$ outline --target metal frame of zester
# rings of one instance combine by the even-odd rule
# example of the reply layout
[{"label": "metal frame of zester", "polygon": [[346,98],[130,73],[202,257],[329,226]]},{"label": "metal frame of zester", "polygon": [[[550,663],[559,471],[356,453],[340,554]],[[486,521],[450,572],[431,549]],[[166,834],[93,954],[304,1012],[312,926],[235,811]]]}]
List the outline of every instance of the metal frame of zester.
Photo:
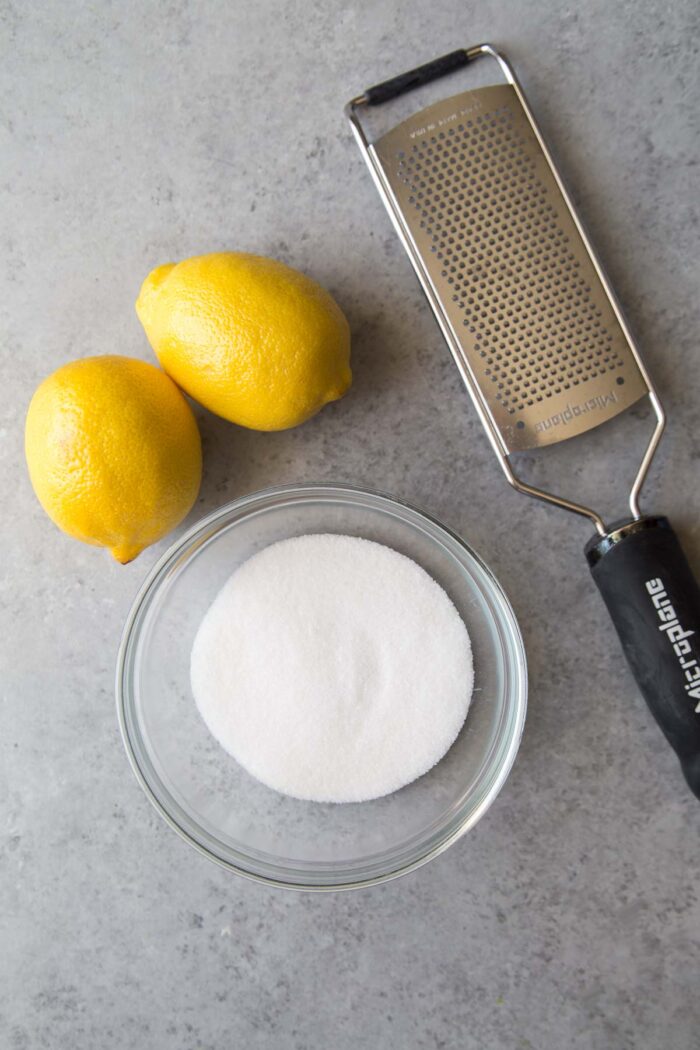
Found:
[{"label": "metal frame of zester", "polygon": [[[513,88],[536,137],[628,343],[632,354],[648,389],[648,396],[656,417],[655,427],[646,447],[629,495],[629,506],[634,521],[642,518],[639,501],[642,488],[665,426],[665,413],[613,290],[582,223],[528,103],[514,70],[504,54],[487,42],[470,48],[459,50],[369,89],[346,105],[346,113],[358,144],[380,195],[419,279],[448,344],[453,345],[453,335],[443,316],[439,300],[423,273],[419,255],[401,220],[401,216],[359,119],[359,112],[363,107],[377,105],[485,56],[496,60],[505,79]],[[517,491],[591,520],[600,536],[606,535],[608,530],[601,516],[592,508],[528,484],[515,473],[509,454],[503,448],[496,428],[481,402],[478,388],[467,371],[459,369],[507,480]]]}]

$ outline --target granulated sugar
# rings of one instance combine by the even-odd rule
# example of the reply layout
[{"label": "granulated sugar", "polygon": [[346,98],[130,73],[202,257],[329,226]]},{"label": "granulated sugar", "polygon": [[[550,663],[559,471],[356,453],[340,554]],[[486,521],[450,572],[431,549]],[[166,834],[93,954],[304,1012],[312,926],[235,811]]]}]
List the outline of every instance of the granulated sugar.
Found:
[{"label": "granulated sugar", "polygon": [[471,646],[465,625],[444,590],[415,562],[384,545],[343,535],[309,535],[277,542],[248,559],[229,579],[202,620],[191,654],[191,680],[196,703],[212,735],[248,772],[275,790],[302,799],[329,802],[358,802],[391,793],[428,771],[452,745],[466,717],[473,686]]}]

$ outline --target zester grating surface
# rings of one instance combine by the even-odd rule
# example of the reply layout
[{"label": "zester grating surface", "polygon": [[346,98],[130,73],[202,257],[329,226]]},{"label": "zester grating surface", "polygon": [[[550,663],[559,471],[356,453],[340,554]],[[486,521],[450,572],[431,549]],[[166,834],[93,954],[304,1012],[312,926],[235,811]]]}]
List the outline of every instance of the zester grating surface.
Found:
[{"label": "zester grating surface", "polygon": [[404,122],[377,142],[375,149],[415,245],[504,440],[510,449],[530,447],[564,439],[611,418],[647,391],[610,304],[520,103],[509,84],[471,91],[433,106]]}]

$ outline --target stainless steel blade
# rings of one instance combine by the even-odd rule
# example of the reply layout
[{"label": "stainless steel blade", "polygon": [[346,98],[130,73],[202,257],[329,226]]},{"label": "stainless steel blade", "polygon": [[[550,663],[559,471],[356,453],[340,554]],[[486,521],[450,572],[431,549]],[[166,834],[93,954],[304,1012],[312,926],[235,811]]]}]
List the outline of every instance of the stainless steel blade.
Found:
[{"label": "stainless steel blade", "polygon": [[650,391],[612,301],[512,83],[465,91],[416,113],[369,146],[370,155],[411,251],[412,260],[431,301],[471,395],[498,434],[504,453],[543,446],[580,434],[616,416]]}]

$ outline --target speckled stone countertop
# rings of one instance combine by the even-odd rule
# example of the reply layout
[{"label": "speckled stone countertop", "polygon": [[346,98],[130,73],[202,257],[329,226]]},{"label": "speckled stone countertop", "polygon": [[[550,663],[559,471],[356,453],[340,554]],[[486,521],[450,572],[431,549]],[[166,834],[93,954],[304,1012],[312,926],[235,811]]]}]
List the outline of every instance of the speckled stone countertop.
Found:
[{"label": "speckled stone countertop", "polygon": [[[1,452],[4,490],[1,653],[0,1044],[9,1050],[111,1048],[288,1050],[448,1048],[474,1050],[687,1050],[700,1045],[698,839],[700,811],[628,674],[582,556],[587,524],[517,496],[506,486],[344,121],[342,104],[369,84],[459,46],[490,39],[505,47],[517,67],[610,271],[672,417],[646,491],[645,508],[670,514],[697,569],[700,565],[698,309],[699,10],[696,2],[569,0],[339,3],[108,2],[28,5],[0,3],[3,221]],[[325,282],[346,310],[353,329],[355,384],[350,395],[298,430],[273,435],[242,431],[200,412],[206,464],[201,498],[190,520],[248,491],[295,480],[350,480],[425,506],[468,539],[502,579],[521,621],[531,665],[530,710],[521,752],[503,793],[477,828],[439,859],[402,880],[354,894],[317,896],[274,891],[230,876],[190,849],[157,817],[128,769],[114,713],[113,676],[119,634],[134,593],[164,544],[121,569],[104,553],[67,540],[44,517],[29,487],[22,456],[23,415],[36,382],[71,356],[116,352],[151,358],[132,306],[142,278],[154,264],[217,248],[240,248],[280,257]],[[532,478],[589,496],[613,516],[622,513],[647,419],[639,410],[629,422],[528,466]]]}]

